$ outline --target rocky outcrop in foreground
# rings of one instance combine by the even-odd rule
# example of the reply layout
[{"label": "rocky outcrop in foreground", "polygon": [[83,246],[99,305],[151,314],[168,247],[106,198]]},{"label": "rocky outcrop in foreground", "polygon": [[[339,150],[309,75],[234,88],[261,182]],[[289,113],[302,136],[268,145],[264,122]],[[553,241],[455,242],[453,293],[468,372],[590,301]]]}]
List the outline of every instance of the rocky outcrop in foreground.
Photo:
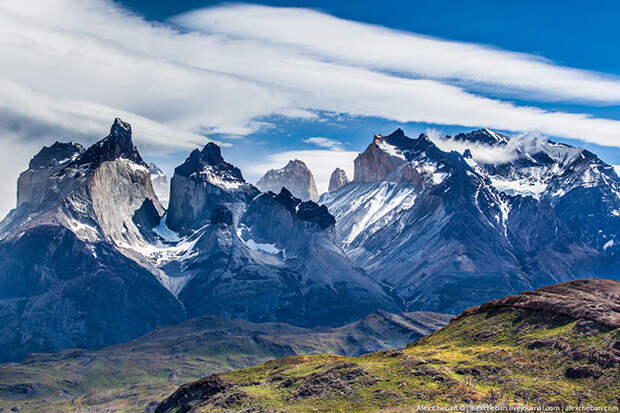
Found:
[{"label": "rocky outcrop in foreground", "polygon": [[280,169],[273,169],[268,171],[256,184],[259,189],[264,192],[270,191],[277,193],[284,187],[296,197],[304,201],[308,200],[317,201],[319,195],[314,178],[312,173],[303,161],[297,159],[289,161],[287,165]]},{"label": "rocky outcrop in foreground", "polygon": [[579,320],[590,320],[614,329],[620,327],[620,282],[611,280],[599,279],[583,279],[553,285],[507,297],[490,301],[480,306],[474,307],[463,312],[458,318],[466,317],[473,313],[491,309],[513,308],[544,312],[562,315]]}]

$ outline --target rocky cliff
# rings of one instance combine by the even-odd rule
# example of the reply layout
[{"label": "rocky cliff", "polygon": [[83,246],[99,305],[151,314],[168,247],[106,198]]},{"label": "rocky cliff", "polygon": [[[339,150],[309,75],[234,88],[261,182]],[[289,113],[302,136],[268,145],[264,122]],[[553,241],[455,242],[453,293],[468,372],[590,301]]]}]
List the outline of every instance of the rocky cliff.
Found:
[{"label": "rocky cliff", "polygon": [[237,211],[243,208],[243,204],[261,192],[251,185],[246,183],[239,169],[223,160],[219,146],[209,142],[202,150],[194,150],[182,165],[176,168],[170,184],[170,194],[169,207],[166,220],[168,227],[180,233],[186,233],[199,228],[209,222],[211,210],[218,204],[227,204],[232,211]]},{"label": "rocky cliff", "polygon": [[350,182],[347,176],[345,171],[337,167],[331,174],[329,182],[328,191],[333,191],[349,183]]},{"label": "rocky cliff", "polygon": [[274,169],[270,170],[257,182],[257,186],[261,191],[266,192],[271,191],[277,193],[284,187],[296,197],[302,200],[310,200],[314,201],[318,200],[318,192],[314,178],[312,173],[303,161],[297,160],[292,160],[284,167],[280,169]]}]

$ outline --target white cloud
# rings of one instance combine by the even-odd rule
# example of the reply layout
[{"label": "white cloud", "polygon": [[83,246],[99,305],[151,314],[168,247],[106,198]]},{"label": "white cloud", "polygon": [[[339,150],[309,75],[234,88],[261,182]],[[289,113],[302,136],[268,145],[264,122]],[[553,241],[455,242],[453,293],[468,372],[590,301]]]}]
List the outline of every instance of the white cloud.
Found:
[{"label": "white cloud", "polygon": [[304,139],[304,142],[316,145],[320,147],[321,147],[332,149],[342,148],[342,143],[339,141],[334,139],[322,137],[309,137],[311,138]]},{"label": "white cloud", "polygon": [[[18,0],[5,0],[0,7],[0,45],[5,63],[0,69],[2,78],[51,96],[87,101],[141,115],[180,130],[244,134],[261,126],[255,122],[256,117],[274,114],[308,118],[315,116],[311,110],[325,110],[359,115],[376,116],[403,122],[428,122],[519,131],[538,130],[546,134],[588,140],[605,145],[617,145],[620,121],[591,118],[587,115],[545,111],[479,96],[433,79],[443,79],[442,70],[454,70],[447,77],[466,82],[474,73],[486,84],[493,83],[493,75],[513,90],[525,82],[536,81],[522,88],[550,95],[549,86],[561,81],[561,91],[583,91],[615,102],[620,93],[620,81],[588,72],[578,72],[537,60],[531,56],[509,53],[474,45],[441,41],[339,19],[309,10],[247,6],[231,6],[208,9],[180,17],[175,21],[201,31],[180,32],[163,25],[153,25],[105,0],[49,0],[35,4]],[[412,78],[400,77],[380,72],[376,68],[415,73]],[[381,67],[370,66],[363,61],[381,62]],[[418,64],[430,65],[422,70]]]},{"label": "white cloud", "polygon": [[203,136],[189,132],[178,131],[149,119],[121,109],[115,109],[92,102],[50,96],[35,92],[25,87],[15,83],[0,80],[0,131],[8,132],[7,125],[16,124],[25,129],[20,131],[19,135],[33,140],[65,136],[73,138],[80,138],[87,142],[99,139],[105,135],[115,117],[120,117],[132,124],[136,142],[143,145],[147,153],[150,147],[190,148],[206,143],[207,139]]},{"label": "white cloud", "polygon": [[329,183],[329,179],[334,169],[339,168],[344,170],[351,179],[353,175],[353,161],[359,154],[359,152],[338,150],[301,150],[299,151],[288,151],[274,154],[269,156],[265,162],[257,164],[242,165],[243,173],[248,176],[249,180],[255,182],[266,172],[271,169],[278,169],[283,167],[289,160],[298,159],[302,160],[313,173],[320,194],[327,191]]},{"label": "white cloud", "polygon": [[[0,4],[0,82],[0,134],[5,130],[15,135],[13,141],[0,137],[3,145],[20,141],[47,143],[60,138],[90,140],[103,136],[115,115],[132,122],[140,150],[168,152],[202,143],[204,133],[244,135],[266,125],[256,120],[269,114],[316,120],[318,111],[380,117],[401,122],[423,122],[533,132],[584,140],[603,145],[620,146],[620,121],[594,118],[586,114],[551,112],[480,96],[445,81],[466,84],[476,90],[501,90],[557,99],[620,103],[620,82],[616,78],[558,66],[531,56],[501,51],[476,45],[444,41],[343,20],[310,10],[246,6],[229,6],[203,10],[177,18],[182,30],[163,24],[153,24],[124,10],[111,0],[49,0],[43,1],[3,0]],[[332,166],[316,161],[316,174],[326,183],[333,167],[353,168],[335,162],[353,158],[353,152],[334,151],[304,151],[296,153],[321,153],[335,161]]]},{"label": "white cloud", "polygon": [[491,87],[511,94],[520,91],[535,94],[539,99],[560,100],[585,100],[613,104],[620,103],[620,78],[599,73],[558,66],[538,56],[521,53],[509,52],[482,45],[444,40],[341,19],[313,10],[298,8],[279,8],[256,5],[235,5],[192,11],[175,19],[186,27],[211,33],[225,33],[230,35],[261,40],[326,57],[335,62],[391,72],[400,72],[416,77],[443,80],[456,80],[487,89]]},{"label": "white cloud", "polygon": [[447,152],[454,151],[464,154],[465,150],[469,149],[474,160],[480,163],[493,164],[499,164],[509,162],[517,158],[518,155],[515,143],[518,139],[516,137],[510,141],[510,145],[500,146],[492,146],[483,144],[445,139],[432,134],[428,134],[432,141],[442,150]]},{"label": "white cloud", "polygon": [[453,150],[462,154],[469,149],[473,159],[478,163],[491,164],[500,164],[510,162],[527,154],[531,154],[548,151],[548,144],[545,137],[539,134],[520,134],[511,136],[506,145],[489,145],[480,143],[460,141],[452,138],[447,139],[444,135],[440,134],[436,129],[428,129],[427,134],[432,141],[442,150],[448,152]]}]

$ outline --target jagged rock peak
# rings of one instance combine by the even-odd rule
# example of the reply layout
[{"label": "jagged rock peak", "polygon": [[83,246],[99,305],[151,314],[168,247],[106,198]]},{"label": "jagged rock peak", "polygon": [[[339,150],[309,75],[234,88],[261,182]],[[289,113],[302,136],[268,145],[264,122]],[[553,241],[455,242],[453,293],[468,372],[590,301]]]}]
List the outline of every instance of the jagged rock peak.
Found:
[{"label": "jagged rock peak", "polygon": [[270,191],[277,193],[283,188],[289,190],[294,196],[303,200],[318,200],[318,192],[314,178],[312,173],[305,163],[300,160],[297,159],[289,161],[285,167],[278,169],[274,169],[267,171],[263,177],[257,182],[257,186],[260,190],[265,192]]},{"label": "jagged rock peak", "polygon": [[329,212],[326,206],[318,204],[312,201],[302,201],[294,196],[290,191],[283,187],[279,193],[274,197],[278,202],[303,221],[312,222],[318,225],[322,229],[326,229],[335,225],[335,219]]},{"label": "jagged rock peak", "polygon": [[179,233],[186,234],[203,226],[210,222],[210,213],[217,204],[223,203],[230,207],[230,204],[239,204],[237,209],[232,208],[232,212],[237,213],[241,204],[247,203],[261,192],[252,185],[246,183],[240,170],[223,159],[220,149],[215,143],[210,142],[206,144],[202,150],[194,150],[184,162],[175,169],[174,174],[170,182],[170,191],[169,206],[166,221],[168,227]]},{"label": "jagged rock peak", "polygon": [[418,181],[418,173],[411,168],[400,168],[405,164],[415,159],[421,162],[430,159],[432,163],[436,164],[446,157],[446,153],[441,151],[425,134],[420,134],[417,139],[410,139],[400,128],[386,136],[378,134],[373,136],[373,141],[354,161],[354,182],[363,183],[383,181],[399,181],[406,180],[414,182]]},{"label": "jagged rock peak", "polygon": [[296,211],[296,207],[301,203],[301,200],[297,198],[286,188],[282,187],[279,193],[275,194],[275,199],[281,204],[291,211]]},{"label": "jagged rock peak", "polygon": [[312,201],[304,201],[298,206],[297,215],[301,220],[315,223],[322,229],[326,229],[335,226],[335,219],[329,212],[325,205],[319,205]]},{"label": "jagged rock peak", "polygon": [[233,225],[233,217],[232,213],[225,205],[221,204],[217,204],[212,210],[210,219],[211,223],[215,225],[219,224],[228,225]]},{"label": "jagged rock peak", "polygon": [[111,127],[110,136],[112,136],[121,139],[127,139],[127,138],[131,139],[132,133],[131,125],[128,123],[123,121],[119,118],[115,118],[113,125]]},{"label": "jagged rock peak", "polygon": [[34,169],[51,167],[62,164],[66,162],[73,161],[83,153],[85,149],[82,145],[73,142],[67,143],[62,143],[57,141],[49,147],[45,146],[30,160],[29,169]]},{"label": "jagged rock peak", "polygon": [[185,177],[196,176],[200,176],[209,181],[216,181],[216,178],[239,183],[246,183],[240,170],[236,167],[226,162],[223,158],[219,146],[212,142],[208,142],[202,150],[194,149],[184,163],[180,165],[175,169],[175,173]]},{"label": "jagged rock peak", "polygon": [[460,133],[453,137],[448,136],[445,138],[461,141],[484,144],[493,146],[494,145],[503,145],[507,144],[510,139],[508,136],[491,130],[486,128],[482,128],[468,133]]},{"label": "jagged rock peak", "polygon": [[328,189],[330,192],[335,190],[349,183],[350,182],[347,176],[345,171],[339,168],[337,168],[331,173]]},{"label": "jagged rock peak", "polygon": [[124,122],[118,118],[116,118],[107,137],[88,148],[80,158],[75,162],[79,165],[90,164],[97,166],[104,162],[122,158],[130,160],[140,165],[147,167],[146,163],[142,159],[137,149],[132,142],[132,132],[130,124]]},{"label": "jagged rock peak", "polygon": [[402,129],[399,128],[387,136],[376,134],[373,139],[373,144],[379,148],[393,156],[405,158],[408,151],[424,151],[430,148],[435,148],[434,144],[426,134],[422,133],[416,139],[408,138]]}]

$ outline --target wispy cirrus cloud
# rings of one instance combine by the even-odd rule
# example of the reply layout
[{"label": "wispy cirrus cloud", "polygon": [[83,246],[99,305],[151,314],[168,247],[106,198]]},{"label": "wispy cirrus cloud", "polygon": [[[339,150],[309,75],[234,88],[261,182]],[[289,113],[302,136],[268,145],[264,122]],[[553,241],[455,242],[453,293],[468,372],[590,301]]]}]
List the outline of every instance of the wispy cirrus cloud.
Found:
[{"label": "wispy cirrus cloud", "polygon": [[335,62],[389,72],[398,72],[418,78],[432,79],[459,83],[479,90],[492,89],[496,92],[514,94],[525,93],[543,100],[562,101],[587,101],[608,104],[620,104],[620,78],[600,73],[559,66],[539,56],[529,54],[510,52],[483,45],[445,40],[342,19],[313,10],[300,8],[280,8],[244,4],[192,11],[174,19],[185,27],[211,33],[224,33],[242,38],[252,38],[303,51],[309,55],[321,56]]},{"label": "wispy cirrus cloud", "polygon": [[342,149],[342,142],[334,139],[323,137],[311,137],[303,140],[305,141],[303,142],[313,144],[320,147],[332,149]]},{"label": "wispy cirrus cloud", "polygon": [[324,110],[364,116],[375,116],[402,122],[427,122],[468,126],[482,126],[515,131],[539,131],[546,134],[586,140],[605,145],[617,145],[620,121],[594,118],[589,115],[547,111],[474,94],[446,80],[518,90],[564,99],[580,99],[613,102],[620,100],[620,80],[603,75],[561,67],[532,56],[501,51],[477,45],[444,41],[340,19],[311,10],[243,5],[210,8],[180,16],[173,21],[184,30],[162,24],[152,24],[106,0],[52,0],[35,4],[18,0],[6,0],[0,6],[0,49],[6,62],[0,69],[1,78],[54,98],[84,101],[135,114],[180,131],[242,135],[261,127],[255,118],[276,114],[307,118],[315,116],[312,111]]},{"label": "wispy cirrus cloud", "polygon": [[[4,58],[0,70],[0,136],[12,135],[11,142],[49,142],[59,138],[82,139],[87,143],[103,135],[113,117],[121,115],[134,123],[135,138],[142,148],[158,153],[201,144],[210,132],[231,136],[245,135],[265,126],[257,120],[273,115],[315,120],[319,111],[378,117],[401,122],[424,122],[540,133],[588,141],[602,145],[620,146],[620,121],[581,114],[547,111],[536,107],[517,105],[496,96],[525,94],[543,100],[574,101],[613,104],[620,102],[620,80],[611,76],[563,67],[533,56],[502,51],[479,45],[445,41],[339,19],[313,10],[240,5],[204,9],[175,18],[168,24],[148,22],[109,0],[48,0],[44,2],[5,0],[0,3],[0,52]],[[346,152],[322,142],[328,150],[303,152],[309,156],[330,151],[343,160]],[[479,92],[495,93],[495,98],[486,97]]]}]

